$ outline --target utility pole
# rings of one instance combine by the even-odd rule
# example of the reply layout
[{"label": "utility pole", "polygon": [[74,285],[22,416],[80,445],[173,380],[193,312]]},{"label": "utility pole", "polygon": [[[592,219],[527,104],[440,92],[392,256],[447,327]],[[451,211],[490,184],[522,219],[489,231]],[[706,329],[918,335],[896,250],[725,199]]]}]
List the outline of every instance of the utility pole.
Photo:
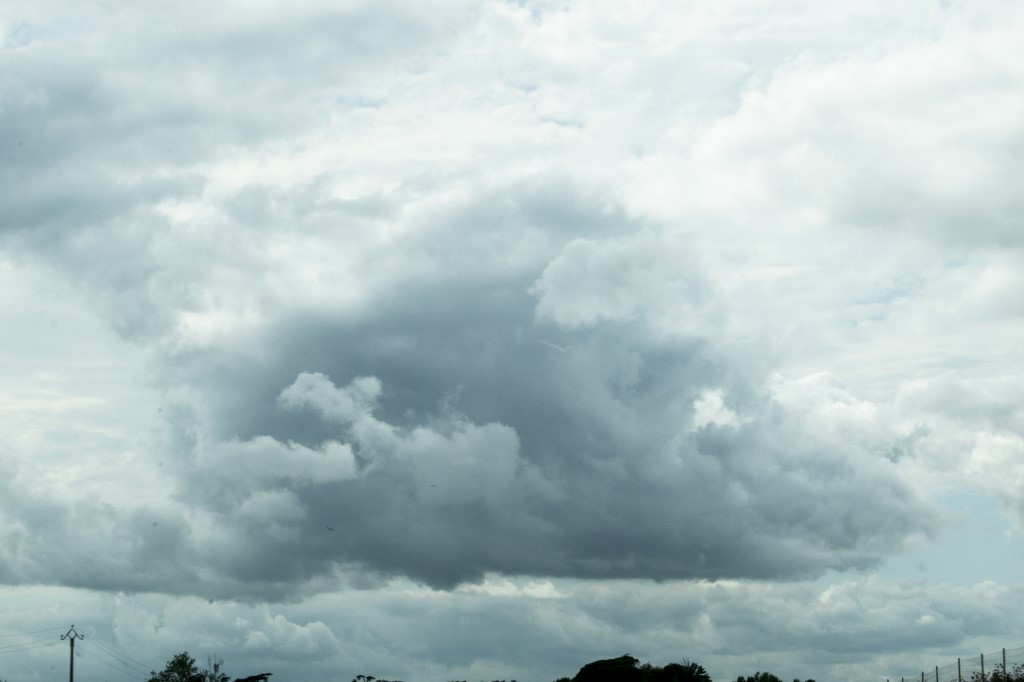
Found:
[{"label": "utility pole", "polygon": [[66,639],[69,640],[70,648],[70,663],[69,682],[74,682],[74,647],[75,639],[84,639],[84,635],[78,634],[73,625],[72,625],[68,632],[60,637],[62,641]]}]

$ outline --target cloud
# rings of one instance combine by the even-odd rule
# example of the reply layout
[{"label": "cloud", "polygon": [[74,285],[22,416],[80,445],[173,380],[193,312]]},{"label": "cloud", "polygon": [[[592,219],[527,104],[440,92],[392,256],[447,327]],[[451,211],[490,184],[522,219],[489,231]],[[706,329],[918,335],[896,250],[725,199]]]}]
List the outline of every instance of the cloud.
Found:
[{"label": "cloud", "polygon": [[335,482],[355,477],[355,463],[353,453],[347,445],[329,441],[315,450],[295,444],[283,444],[269,437],[260,437],[244,442],[237,441],[218,443],[198,448],[196,460],[186,463],[187,471],[183,472],[194,490],[207,489],[211,497],[219,502],[226,502],[254,492],[287,484]]},{"label": "cloud", "polygon": [[[376,417],[377,403],[389,390],[378,378],[362,377],[339,389],[322,373],[303,373],[279,394],[283,408],[314,408],[337,432],[327,447],[346,454],[340,466],[300,445],[284,448],[268,436],[212,449],[204,458],[212,464],[189,464],[178,491],[183,500],[223,514],[217,542],[245,553],[246,560],[309,576],[346,564],[389,575],[404,575],[442,588],[479,580],[486,573],[599,577],[798,577],[820,574],[824,569],[868,568],[912,535],[933,530],[931,512],[902,485],[890,461],[873,453],[870,443],[841,442],[846,428],[773,398],[746,405],[739,419],[690,427],[697,413],[693,401],[668,405],[668,413],[651,413],[641,382],[624,390],[615,375],[593,388],[607,395],[568,414],[557,440],[530,422],[531,411],[516,403],[504,411],[510,423],[479,423],[448,407],[421,424],[399,426]],[[295,530],[284,565],[269,531],[241,532],[258,509],[275,510],[286,500],[281,512]],[[262,469],[260,463],[281,457],[285,467]],[[284,485],[289,493],[263,493],[260,487]],[[586,430],[603,423],[601,439]],[[333,467],[342,475],[319,475]]]},{"label": "cloud", "polygon": [[592,326],[602,322],[629,321],[643,317],[649,321],[652,331],[677,334],[686,333],[706,334],[715,313],[707,309],[712,299],[711,286],[693,254],[684,250],[680,240],[642,233],[625,239],[597,243],[589,240],[578,239],[568,243],[546,267],[530,290],[538,299],[536,312],[539,318],[569,329]]},{"label": "cloud", "polygon": [[266,667],[311,665],[322,678],[351,663],[364,673],[447,679],[569,675],[586,660],[646,647],[654,663],[713,651],[715,670],[748,675],[755,659],[801,677],[886,675],[912,653],[980,644],[1012,630],[1015,585],[935,586],[865,577],[893,555],[948,536],[963,512],[948,496],[997,500],[1009,518],[1022,519],[1019,210],[1020,10],[1011,3],[863,3],[842,10],[823,3],[652,3],[642,14],[603,4],[456,2],[425,10],[389,2],[331,5],[306,0],[288,5],[70,8],[42,1],[1,18],[0,145],[0,432],[0,580],[10,585],[62,585],[123,594],[104,607],[122,642],[151,643],[155,666],[190,638]]},{"label": "cloud", "polygon": [[[171,573],[164,590],[213,596],[236,594],[276,598],[323,589],[347,571],[411,578],[444,589],[495,574],[600,578],[803,578],[834,570],[871,568],[910,538],[934,532],[936,518],[878,446],[900,436],[869,420],[836,427],[860,414],[843,392],[771,379],[771,352],[733,332],[729,305],[685,235],[656,225],[641,229],[620,209],[586,203],[587,187],[563,185],[580,207],[554,206],[542,184],[511,181],[499,211],[484,210],[499,191],[477,183],[465,184],[455,198],[394,197],[401,209],[391,224],[404,236],[381,245],[310,218],[309,208],[296,207],[301,233],[257,232],[253,238],[269,249],[234,249],[216,241],[197,251],[210,270],[176,257],[140,282],[178,282],[196,273],[198,291],[145,285],[135,290],[169,321],[138,338],[152,340],[151,370],[163,393],[164,434],[154,442],[168,477],[161,492],[182,534],[162,555]],[[174,254],[198,237],[187,220],[162,246]],[[114,573],[97,569],[72,584],[111,585]],[[314,285],[304,306],[301,291],[280,284],[306,279]],[[496,222],[486,238],[474,236],[481,215]],[[334,276],[326,259],[336,252],[348,269]],[[101,279],[93,283],[101,298],[121,299]],[[719,397],[718,419],[707,420],[708,396]],[[237,277],[253,268],[263,276],[247,287]],[[866,426],[878,429],[869,437],[851,441],[848,434]],[[59,583],[73,570],[67,567],[46,571]],[[48,513],[63,520],[71,511],[51,503]],[[161,589],[156,583],[134,579],[132,589]],[[243,234],[242,227],[228,220],[227,234]],[[595,225],[600,230],[586,240],[576,236]],[[32,573],[27,568],[11,573],[15,582]],[[128,532],[145,539],[144,524]],[[329,293],[349,290],[339,303]]]},{"label": "cloud", "polygon": [[1022,387],[1021,376],[1014,374],[995,377],[963,377],[953,374],[945,374],[906,383],[897,395],[896,407],[906,434],[898,454],[909,458],[906,465],[923,468],[916,476],[923,480],[932,479],[936,490],[957,490],[967,484],[972,488],[994,496],[999,499],[1019,527],[1024,521],[1024,500],[1020,485],[1024,474],[1020,455],[1024,446],[1024,424],[1019,406]]},{"label": "cloud", "polygon": [[[7,581],[20,582],[30,575],[45,575],[56,582],[221,596],[252,593],[269,599],[323,589],[348,570],[407,577],[444,589],[496,574],[601,578],[796,578],[819,575],[829,569],[870,568],[913,536],[934,531],[934,513],[900,481],[898,469],[874,448],[874,440],[844,441],[850,426],[865,427],[861,417],[845,410],[842,396],[827,410],[820,396],[801,408],[781,388],[728,406],[729,393],[713,391],[736,418],[693,426],[708,389],[697,389],[653,409],[664,386],[644,377],[644,366],[665,349],[630,350],[641,369],[626,386],[618,374],[595,374],[594,366],[616,356],[592,341],[568,350],[570,369],[551,376],[554,382],[601,376],[592,386],[593,399],[561,414],[556,439],[536,415],[548,407],[524,400],[537,389],[530,383],[502,409],[508,423],[479,422],[469,417],[475,407],[456,398],[420,423],[396,424],[377,417],[378,402],[387,403],[388,386],[375,378],[358,378],[340,389],[323,374],[301,374],[280,393],[280,409],[317,410],[333,435],[309,446],[264,435],[242,440],[211,441],[199,421],[199,438],[182,441],[179,459],[168,467],[175,483],[165,504],[130,511],[81,503],[74,506],[20,493],[6,497],[6,514],[23,520],[4,532],[8,540]],[[97,514],[96,534],[70,540],[81,513]],[[527,351],[547,356],[546,372],[565,359],[522,342]],[[59,562],[40,548],[58,544],[64,548]]]},{"label": "cloud", "polygon": [[1022,73],[1017,64],[1001,58],[1019,37],[1019,27],[1012,22],[979,30],[951,32],[940,45],[926,38],[879,55],[875,52],[854,53],[842,59],[821,61],[807,54],[776,70],[765,85],[747,90],[737,110],[703,130],[686,149],[658,150],[650,160],[671,159],[672,169],[660,168],[660,175],[686,189],[680,204],[734,224],[770,220],[778,230],[812,231],[833,226],[906,231],[961,245],[1017,245],[1018,196],[1009,180],[1019,172],[1020,156],[1006,151],[1024,132],[1013,112],[1020,109]]}]

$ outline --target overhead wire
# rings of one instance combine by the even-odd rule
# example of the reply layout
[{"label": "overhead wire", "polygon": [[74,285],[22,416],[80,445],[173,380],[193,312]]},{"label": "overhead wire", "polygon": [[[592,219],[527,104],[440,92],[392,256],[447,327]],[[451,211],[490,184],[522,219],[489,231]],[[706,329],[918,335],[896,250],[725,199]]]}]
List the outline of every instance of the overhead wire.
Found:
[{"label": "overhead wire", "polygon": [[0,635],[0,638],[7,638],[25,636],[44,633],[47,632],[53,632],[60,631],[64,629],[62,626],[57,628],[50,628],[42,630],[33,631],[20,633],[4,634]]},{"label": "overhead wire", "polygon": [[144,675],[149,675],[153,669],[145,665],[146,664],[118,651],[112,647],[105,644],[93,635],[88,641],[98,646],[111,656],[127,667],[132,668]]},{"label": "overhead wire", "polygon": [[139,673],[106,660],[87,648],[83,647],[83,653],[87,656],[96,660],[116,671],[132,679],[137,679],[139,674]]},{"label": "overhead wire", "polygon": [[16,645],[8,645],[10,646],[0,648],[0,655],[4,654],[15,653],[57,644],[59,642],[53,641],[45,641],[41,643],[28,642]]},{"label": "overhead wire", "polygon": [[[79,651],[84,655],[93,659],[131,679],[148,676],[150,672],[141,661],[136,660],[91,636],[87,638],[81,638],[82,642],[79,646]],[[59,644],[59,640],[55,637],[45,638],[0,645],[0,654],[6,654],[17,653]],[[49,629],[7,634],[0,636],[7,639],[15,637],[25,637],[50,632],[59,632],[64,628],[51,628]],[[88,645],[97,644],[96,649]]]},{"label": "overhead wire", "polygon": [[[51,637],[0,645],[0,654],[8,654],[21,652],[52,645],[59,643],[55,635]],[[8,639],[19,637],[26,637],[51,632],[56,633],[64,628],[49,628],[46,629],[16,633],[11,633],[0,635],[0,638]]]},{"label": "overhead wire", "polygon": [[0,651],[39,643],[57,643],[58,640],[51,638],[47,638],[45,639],[38,639],[30,641],[0,646]]}]

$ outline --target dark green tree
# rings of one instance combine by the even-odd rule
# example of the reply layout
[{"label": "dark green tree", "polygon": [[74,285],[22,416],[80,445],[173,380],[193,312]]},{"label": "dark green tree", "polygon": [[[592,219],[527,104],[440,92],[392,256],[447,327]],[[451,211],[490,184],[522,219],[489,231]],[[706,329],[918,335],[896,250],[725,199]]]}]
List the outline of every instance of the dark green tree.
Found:
[{"label": "dark green tree", "polygon": [[642,682],[644,677],[644,671],[639,665],[639,660],[628,654],[616,658],[594,661],[583,666],[573,679],[573,682]]},{"label": "dark green tree", "polygon": [[[710,676],[703,666],[684,658],[682,663],[670,663],[663,667],[653,665],[649,662],[639,665],[639,660],[629,654],[617,658],[603,659],[584,665],[574,678],[562,677],[553,682],[712,682]],[[749,682],[773,682],[768,678],[752,678]],[[748,682],[741,677],[739,682]]]},{"label": "dark green tree", "polygon": [[649,682],[713,682],[704,667],[685,658],[682,663],[670,663],[661,668],[654,668],[648,678]]},{"label": "dark green tree", "polygon": [[203,677],[197,666],[194,658],[185,651],[174,656],[166,665],[164,670],[159,673],[152,671],[148,682],[204,682]]},{"label": "dark green tree", "polygon": [[[160,673],[152,671],[148,682],[229,682],[230,678],[223,670],[224,661],[216,656],[207,656],[207,669],[200,669],[196,664],[196,660],[185,651],[174,656]],[[267,682],[272,673],[267,672],[244,678],[236,678],[233,682]]]}]

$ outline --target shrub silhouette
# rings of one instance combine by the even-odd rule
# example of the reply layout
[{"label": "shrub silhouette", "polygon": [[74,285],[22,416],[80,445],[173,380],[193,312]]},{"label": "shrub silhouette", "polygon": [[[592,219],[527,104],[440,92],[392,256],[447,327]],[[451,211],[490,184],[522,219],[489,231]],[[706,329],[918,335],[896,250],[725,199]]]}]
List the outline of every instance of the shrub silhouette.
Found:
[{"label": "shrub silhouette", "polygon": [[1002,664],[997,664],[991,672],[987,673],[983,676],[980,671],[976,671],[971,675],[970,682],[1024,682],[1024,663],[1014,665],[1009,671],[1005,670]]},{"label": "shrub silhouette", "polygon": [[583,666],[573,678],[561,677],[554,682],[713,682],[704,667],[685,658],[682,663],[670,663],[663,667],[646,663],[639,665],[639,660],[628,653],[619,657],[594,661]]},{"label": "shrub silhouette", "polygon": [[573,682],[643,682],[644,672],[638,666],[639,660],[628,654],[616,658],[599,660],[587,664],[582,667],[573,679]]}]

